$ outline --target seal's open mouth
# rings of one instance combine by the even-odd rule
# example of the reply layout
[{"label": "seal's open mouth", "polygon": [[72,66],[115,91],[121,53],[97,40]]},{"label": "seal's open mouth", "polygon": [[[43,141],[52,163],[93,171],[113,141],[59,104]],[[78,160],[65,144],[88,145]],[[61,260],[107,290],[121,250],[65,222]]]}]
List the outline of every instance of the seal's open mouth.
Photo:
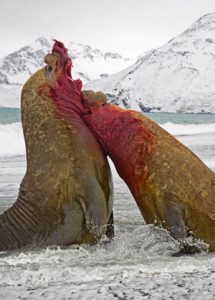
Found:
[{"label": "seal's open mouth", "polygon": [[[91,113],[92,109],[97,108],[103,106],[107,104],[107,100],[105,95],[101,92],[85,91],[81,93],[82,83],[80,80],[73,80],[71,75],[72,61],[68,54],[68,50],[61,41],[54,40],[55,42],[52,49],[52,53],[46,55],[45,60],[47,64],[45,68],[45,78],[47,82],[52,88],[52,96],[55,100],[58,99],[57,104],[61,103],[60,107],[64,106],[68,107],[72,105],[78,107],[82,114],[86,114]],[[77,95],[78,93],[78,97],[73,97],[75,90]]]},{"label": "seal's open mouth", "polygon": [[71,59],[68,54],[68,49],[64,47],[64,45],[63,43],[56,40],[54,40],[55,42],[52,49],[52,53],[47,55],[46,54],[45,61],[48,65],[49,71],[51,66],[52,70],[53,68],[64,73],[69,77],[71,78],[71,73],[72,63]]},{"label": "seal's open mouth", "polygon": [[64,44],[56,40],[55,41],[52,49],[52,53],[46,55],[45,60],[46,66],[44,70],[44,75],[46,82],[50,88],[50,98],[54,100],[58,113],[63,114],[61,113],[66,111],[69,118],[69,112],[74,113],[75,111],[81,114],[86,113],[86,112],[81,102],[81,94],[82,84],[81,80],[73,80],[71,75],[72,61],[68,54],[68,50],[64,46]]}]

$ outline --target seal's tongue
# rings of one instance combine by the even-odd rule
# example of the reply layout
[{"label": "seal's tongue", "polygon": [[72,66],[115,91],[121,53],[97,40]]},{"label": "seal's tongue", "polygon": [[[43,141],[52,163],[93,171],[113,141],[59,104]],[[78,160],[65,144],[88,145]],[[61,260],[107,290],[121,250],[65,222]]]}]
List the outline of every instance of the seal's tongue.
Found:
[{"label": "seal's tongue", "polygon": [[71,78],[71,75],[72,61],[68,54],[68,49],[66,48],[65,47],[63,43],[54,39],[54,43],[55,42],[52,49],[52,52],[53,56],[56,52],[59,56],[58,66]]}]

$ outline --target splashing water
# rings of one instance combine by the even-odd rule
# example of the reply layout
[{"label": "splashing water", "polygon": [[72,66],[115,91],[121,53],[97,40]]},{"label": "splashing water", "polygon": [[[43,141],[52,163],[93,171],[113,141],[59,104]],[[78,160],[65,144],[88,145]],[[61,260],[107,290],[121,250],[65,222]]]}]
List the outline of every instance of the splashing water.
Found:
[{"label": "splashing water", "polygon": [[[154,299],[196,299],[203,300],[215,299],[215,254],[203,252],[192,256],[172,257],[171,254],[179,250],[178,243],[172,239],[165,230],[149,225],[145,225],[132,197],[127,188],[113,169],[115,192],[114,217],[115,221],[115,239],[109,244],[105,238],[96,246],[84,245],[80,246],[74,245],[65,248],[53,247],[24,251],[0,252],[0,299],[91,299]],[[19,148],[12,147],[14,152],[6,158],[4,152],[0,157],[0,210],[2,211],[9,207],[16,198],[19,185],[25,171],[25,157]],[[193,150],[198,155],[213,169],[215,169],[215,147],[214,143],[215,137],[213,130],[209,132],[204,130],[204,135],[191,132],[186,136],[181,136],[180,140]]]}]

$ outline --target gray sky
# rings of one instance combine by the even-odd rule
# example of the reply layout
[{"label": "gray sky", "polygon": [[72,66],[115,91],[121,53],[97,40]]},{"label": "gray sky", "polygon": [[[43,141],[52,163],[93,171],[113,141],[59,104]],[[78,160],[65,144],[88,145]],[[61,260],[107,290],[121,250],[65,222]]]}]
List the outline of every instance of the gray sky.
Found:
[{"label": "gray sky", "polygon": [[37,38],[41,36],[57,38],[65,43],[72,41],[91,45],[102,50],[119,52],[127,56],[136,56],[152,48],[158,47],[164,44],[170,39],[183,31],[193,22],[203,15],[207,13],[215,12],[215,0],[75,0],[0,0],[0,56],[2,56],[32,42]]}]

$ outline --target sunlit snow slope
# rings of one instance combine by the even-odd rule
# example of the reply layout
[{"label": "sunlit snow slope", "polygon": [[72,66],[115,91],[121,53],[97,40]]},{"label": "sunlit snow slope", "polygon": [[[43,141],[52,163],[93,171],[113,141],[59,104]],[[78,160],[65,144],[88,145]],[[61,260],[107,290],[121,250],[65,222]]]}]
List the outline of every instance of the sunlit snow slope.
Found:
[{"label": "sunlit snow slope", "polygon": [[203,16],[199,19],[181,34],[171,40],[165,45],[155,50],[149,51],[146,55],[139,58],[134,64],[122,71],[107,78],[87,84],[86,88],[97,90],[101,90],[108,94],[112,101],[124,107],[147,111],[184,112],[211,112],[215,113],[215,13]]}]

